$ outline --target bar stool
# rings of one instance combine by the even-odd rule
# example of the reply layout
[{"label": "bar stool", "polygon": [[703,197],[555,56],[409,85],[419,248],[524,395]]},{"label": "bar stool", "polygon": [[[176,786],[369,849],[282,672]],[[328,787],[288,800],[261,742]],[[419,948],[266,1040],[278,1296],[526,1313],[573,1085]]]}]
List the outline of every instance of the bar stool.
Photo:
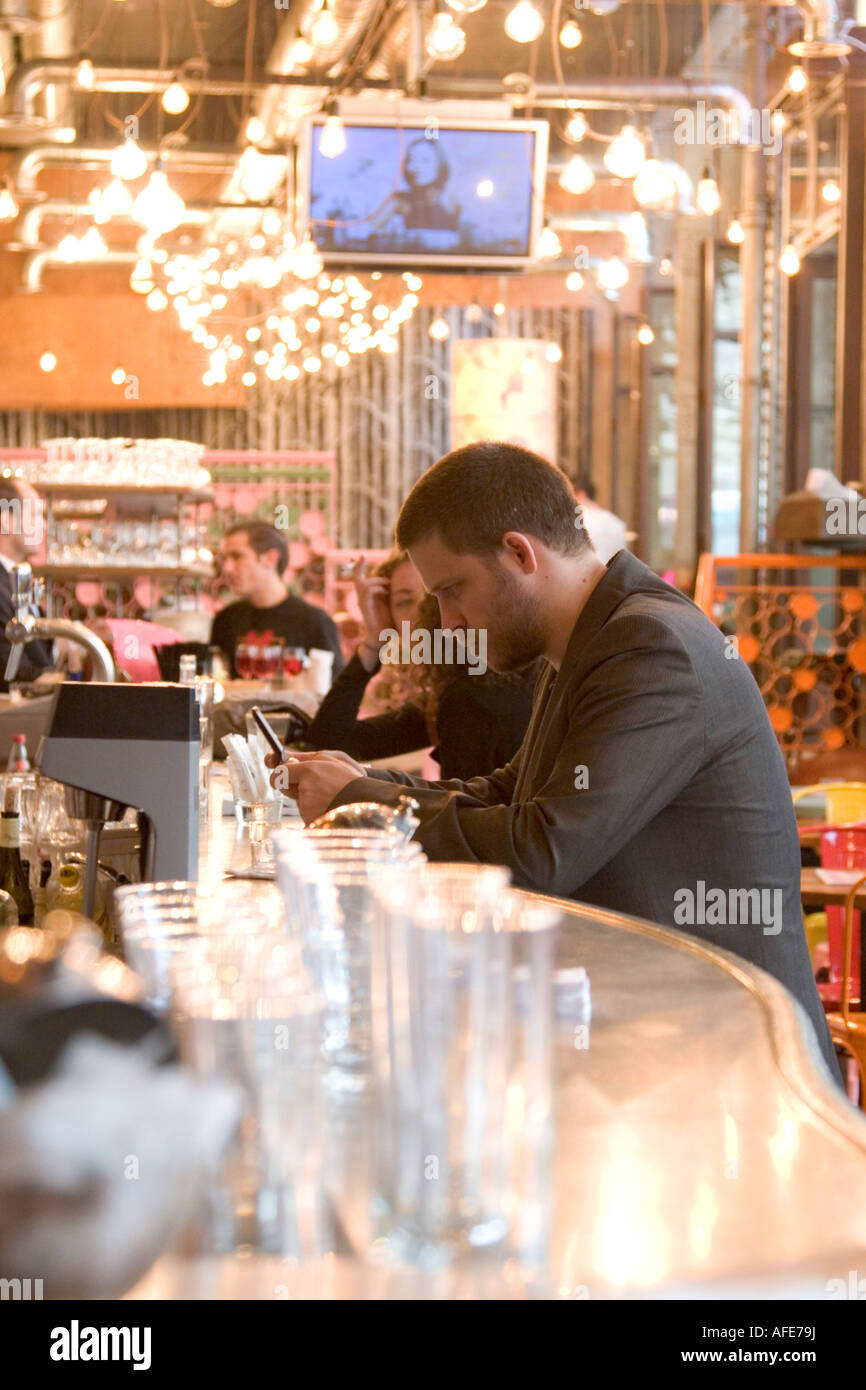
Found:
[{"label": "bar stool", "polygon": [[839,1012],[831,1012],[826,1015],[833,1043],[847,1050],[855,1059],[860,1075],[860,1108],[866,1111],[866,1012],[860,1011],[852,1012],[850,1008],[850,987],[851,981],[854,904],[858,890],[866,883],[866,872],[851,887],[846,897],[843,945],[843,966],[841,1008]]}]

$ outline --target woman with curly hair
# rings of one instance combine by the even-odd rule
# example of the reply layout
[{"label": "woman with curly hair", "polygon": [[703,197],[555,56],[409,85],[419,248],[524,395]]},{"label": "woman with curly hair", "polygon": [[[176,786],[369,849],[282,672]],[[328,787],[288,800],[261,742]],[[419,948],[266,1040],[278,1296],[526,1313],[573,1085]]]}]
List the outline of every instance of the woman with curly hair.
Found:
[{"label": "woman with curly hair", "polygon": [[400,631],[402,622],[410,622],[413,634],[420,628],[432,633],[439,627],[439,607],[433,596],[423,596],[423,586],[407,555],[398,552],[367,578],[359,561],[354,578],[365,629],[357,651],[328,692],[305,739],[316,748],[338,749],[361,761],[393,757],[433,745],[433,758],[439,763],[442,779],[466,779],[494,771],[512,757],[522,741],[529,720],[536,668],[512,675],[470,674],[465,662],[404,666],[394,669],[403,695],[401,704],[368,718],[357,717],[369,682],[380,669],[380,635],[388,629]]}]

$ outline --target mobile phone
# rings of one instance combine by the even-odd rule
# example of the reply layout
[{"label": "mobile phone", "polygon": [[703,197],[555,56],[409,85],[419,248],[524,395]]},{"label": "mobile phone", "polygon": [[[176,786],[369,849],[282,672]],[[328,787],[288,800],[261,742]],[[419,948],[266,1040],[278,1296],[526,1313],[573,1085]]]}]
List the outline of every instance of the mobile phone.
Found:
[{"label": "mobile phone", "polygon": [[264,736],[271,749],[278,758],[282,759],[284,748],[269,722],[258,706],[253,706],[250,711],[258,727]]}]

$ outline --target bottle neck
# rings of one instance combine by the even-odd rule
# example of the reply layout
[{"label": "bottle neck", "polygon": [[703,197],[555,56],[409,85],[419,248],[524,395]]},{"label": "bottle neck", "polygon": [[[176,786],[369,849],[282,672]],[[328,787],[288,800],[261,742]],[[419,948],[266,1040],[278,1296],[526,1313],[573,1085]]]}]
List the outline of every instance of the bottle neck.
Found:
[{"label": "bottle neck", "polygon": [[20,819],[17,813],[1,812],[0,817],[0,848],[20,849]]}]

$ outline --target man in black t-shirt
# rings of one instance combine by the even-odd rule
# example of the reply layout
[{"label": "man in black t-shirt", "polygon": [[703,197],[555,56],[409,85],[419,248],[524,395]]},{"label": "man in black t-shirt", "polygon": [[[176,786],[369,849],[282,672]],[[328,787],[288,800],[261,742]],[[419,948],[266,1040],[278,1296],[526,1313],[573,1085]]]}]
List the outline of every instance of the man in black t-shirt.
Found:
[{"label": "man in black t-shirt", "polygon": [[337,674],[344,664],[336,625],[325,611],[289,594],[281,578],[288,564],[288,548],[284,535],[274,527],[259,521],[238,522],[228,530],[220,546],[221,572],[237,598],[214,616],[210,641],[226,655],[233,678],[238,676],[235,658],[236,647],[254,634],[271,633],[293,647],[329,650],[334,653],[333,675]]}]

